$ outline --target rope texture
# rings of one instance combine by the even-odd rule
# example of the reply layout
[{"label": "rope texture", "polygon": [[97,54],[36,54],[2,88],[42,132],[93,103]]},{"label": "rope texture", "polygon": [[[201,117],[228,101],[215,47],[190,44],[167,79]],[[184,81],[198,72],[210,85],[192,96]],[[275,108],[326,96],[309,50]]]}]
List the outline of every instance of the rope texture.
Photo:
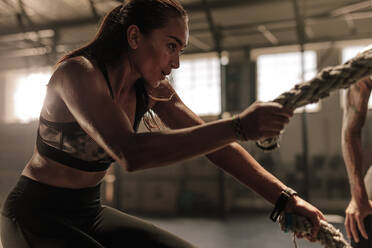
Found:
[{"label": "rope texture", "polygon": [[[331,224],[327,222],[322,220],[320,229],[316,238],[316,241],[321,243],[325,248],[352,248],[350,244],[346,241],[342,233]],[[279,218],[279,222],[282,230],[286,232],[291,231],[295,233],[301,234],[302,236],[306,236],[311,234],[311,223],[304,217],[288,213],[282,213]]]},{"label": "rope texture", "polygon": [[[273,101],[281,104],[288,109],[293,110],[311,103],[316,103],[321,99],[329,96],[331,92],[335,90],[348,88],[353,84],[365,77],[372,74],[372,46],[366,48],[366,50],[343,64],[322,69],[313,79],[297,84],[290,90],[283,93]],[[279,137],[271,138],[257,141],[257,146],[264,150],[271,150],[279,147],[278,143]]]}]

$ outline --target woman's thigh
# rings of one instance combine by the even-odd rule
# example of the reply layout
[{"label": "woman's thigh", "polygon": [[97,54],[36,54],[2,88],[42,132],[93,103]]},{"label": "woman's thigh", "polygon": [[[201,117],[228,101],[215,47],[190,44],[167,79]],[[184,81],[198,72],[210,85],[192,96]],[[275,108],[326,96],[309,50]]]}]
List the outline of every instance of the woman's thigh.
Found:
[{"label": "woman's thigh", "polygon": [[46,220],[34,218],[33,220],[33,224],[29,222],[30,219],[26,218],[28,223],[24,223],[24,217],[20,222],[15,218],[10,218],[5,216],[1,216],[1,240],[4,248],[29,248],[33,247],[42,248],[69,248],[73,247],[96,248],[105,248],[84,231],[59,219],[50,219]]},{"label": "woman's thigh", "polygon": [[30,248],[30,247],[26,240],[24,234],[21,229],[17,222],[15,220],[5,216],[1,215],[0,226],[1,235],[0,235],[3,248],[10,248],[14,247],[21,248]]},{"label": "woman's thigh", "polygon": [[115,209],[108,207],[103,207],[103,208],[96,222],[92,236],[107,248],[132,247],[163,248],[194,248],[196,247],[177,236],[157,227],[154,225],[141,219],[124,213]]}]

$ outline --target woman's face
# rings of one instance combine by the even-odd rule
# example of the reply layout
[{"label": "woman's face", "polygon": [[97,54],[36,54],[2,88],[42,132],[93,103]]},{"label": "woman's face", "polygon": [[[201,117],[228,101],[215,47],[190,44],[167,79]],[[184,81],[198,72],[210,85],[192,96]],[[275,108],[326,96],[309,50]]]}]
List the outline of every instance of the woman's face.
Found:
[{"label": "woman's face", "polygon": [[141,39],[136,50],[136,68],[143,78],[154,88],[158,87],[161,80],[164,80],[166,76],[170,74],[172,69],[175,69],[179,67],[179,57],[188,42],[188,26],[184,19],[176,17],[170,19],[165,27],[158,29],[154,29],[149,35],[141,35]]}]

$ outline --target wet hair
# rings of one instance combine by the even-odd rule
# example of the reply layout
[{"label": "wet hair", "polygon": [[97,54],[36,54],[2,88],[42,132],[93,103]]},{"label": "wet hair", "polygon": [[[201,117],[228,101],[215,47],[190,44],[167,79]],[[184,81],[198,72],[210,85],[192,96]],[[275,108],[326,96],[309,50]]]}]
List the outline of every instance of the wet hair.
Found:
[{"label": "wet hair", "polygon": [[137,25],[142,34],[146,35],[150,34],[152,30],[165,27],[170,18],[178,17],[183,18],[187,23],[188,19],[187,14],[183,7],[177,0],[126,0],[123,4],[118,6],[105,15],[95,37],[92,41],[85,45],[64,55],[58,62],[59,63],[69,58],[85,55],[101,62],[114,63],[124,54],[128,52],[129,47],[127,39],[127,30],[130,25]]}]

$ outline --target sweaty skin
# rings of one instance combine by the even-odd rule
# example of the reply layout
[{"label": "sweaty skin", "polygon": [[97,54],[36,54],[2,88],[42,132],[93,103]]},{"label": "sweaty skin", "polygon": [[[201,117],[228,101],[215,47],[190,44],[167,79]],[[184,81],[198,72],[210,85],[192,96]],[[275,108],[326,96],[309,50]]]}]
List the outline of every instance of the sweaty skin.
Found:
[{"label": "sweaty skin", "polygon": [[344,112],[342,132],[342,151],[348,174],[351,192],[352,197],[346,211],[345,226],[348,237],[353,239],[358,243],[360,239],[357,230],[359,230],[364,239],[368,239],[367,232],[363,221],[365,217],[372,214],[372,201],[368,200],[368,197],[363,179],[364,169],[362,165],[363,155],[362,157],[361,138],[361,132],[365,121],[368,108],[368,101],[371,93],[372,81],[370,78],[364,78],[347,90]]},{"label": "sweaty skin", "polygon": [[[121,166],[128,171],[133,171],[169,165],[175,162],[206,154],[211,161],[274,204],[286,186],[279,180],[267,171],[244,149],[238,144],[232,120],[228,119],[205,123],[185,105],[165,78],[172,70],[179,68],[179,56],[188,42],[188,26],[181,17],[169,21],[165,27],[153,30],[150,34],[143,35],[137,26],[131,25],[128,29],[127,34],[130,51],[118,63],[106,65],[114,96],[113,102],[102,74],[96,65],[83,56],[68,59],[59,65],[51,78],[41,115],[46,119],[53,122],[66,122],[77,121],[85,132],[93,139]],[[54,186],[72,188],[82,188],[96,185],[104,178],[105,172],[91,172],[81,171],[58,163],[42,156],[36,151],[22,174],[37,181]],[[280,104],[271,102],[266,103],[256,102],[239,114],[242,129],[248,140],[277,136],[288,122],[293,113],[283,108]],[[170,129],[166,131],[157,131],[141,133],[135,133],[132,128],[135,114],[136,98],[134,84],[142,76],[146,82],[145,88],[154,97],[150,99],[150,107]],[[313,224],[313,237],[319,231],[320,220],[325,218],[318,209],[297,196],[293,196],[286,209],[307,217]],[[158,101],[156,96],[172,96],[169,101]]]}]

